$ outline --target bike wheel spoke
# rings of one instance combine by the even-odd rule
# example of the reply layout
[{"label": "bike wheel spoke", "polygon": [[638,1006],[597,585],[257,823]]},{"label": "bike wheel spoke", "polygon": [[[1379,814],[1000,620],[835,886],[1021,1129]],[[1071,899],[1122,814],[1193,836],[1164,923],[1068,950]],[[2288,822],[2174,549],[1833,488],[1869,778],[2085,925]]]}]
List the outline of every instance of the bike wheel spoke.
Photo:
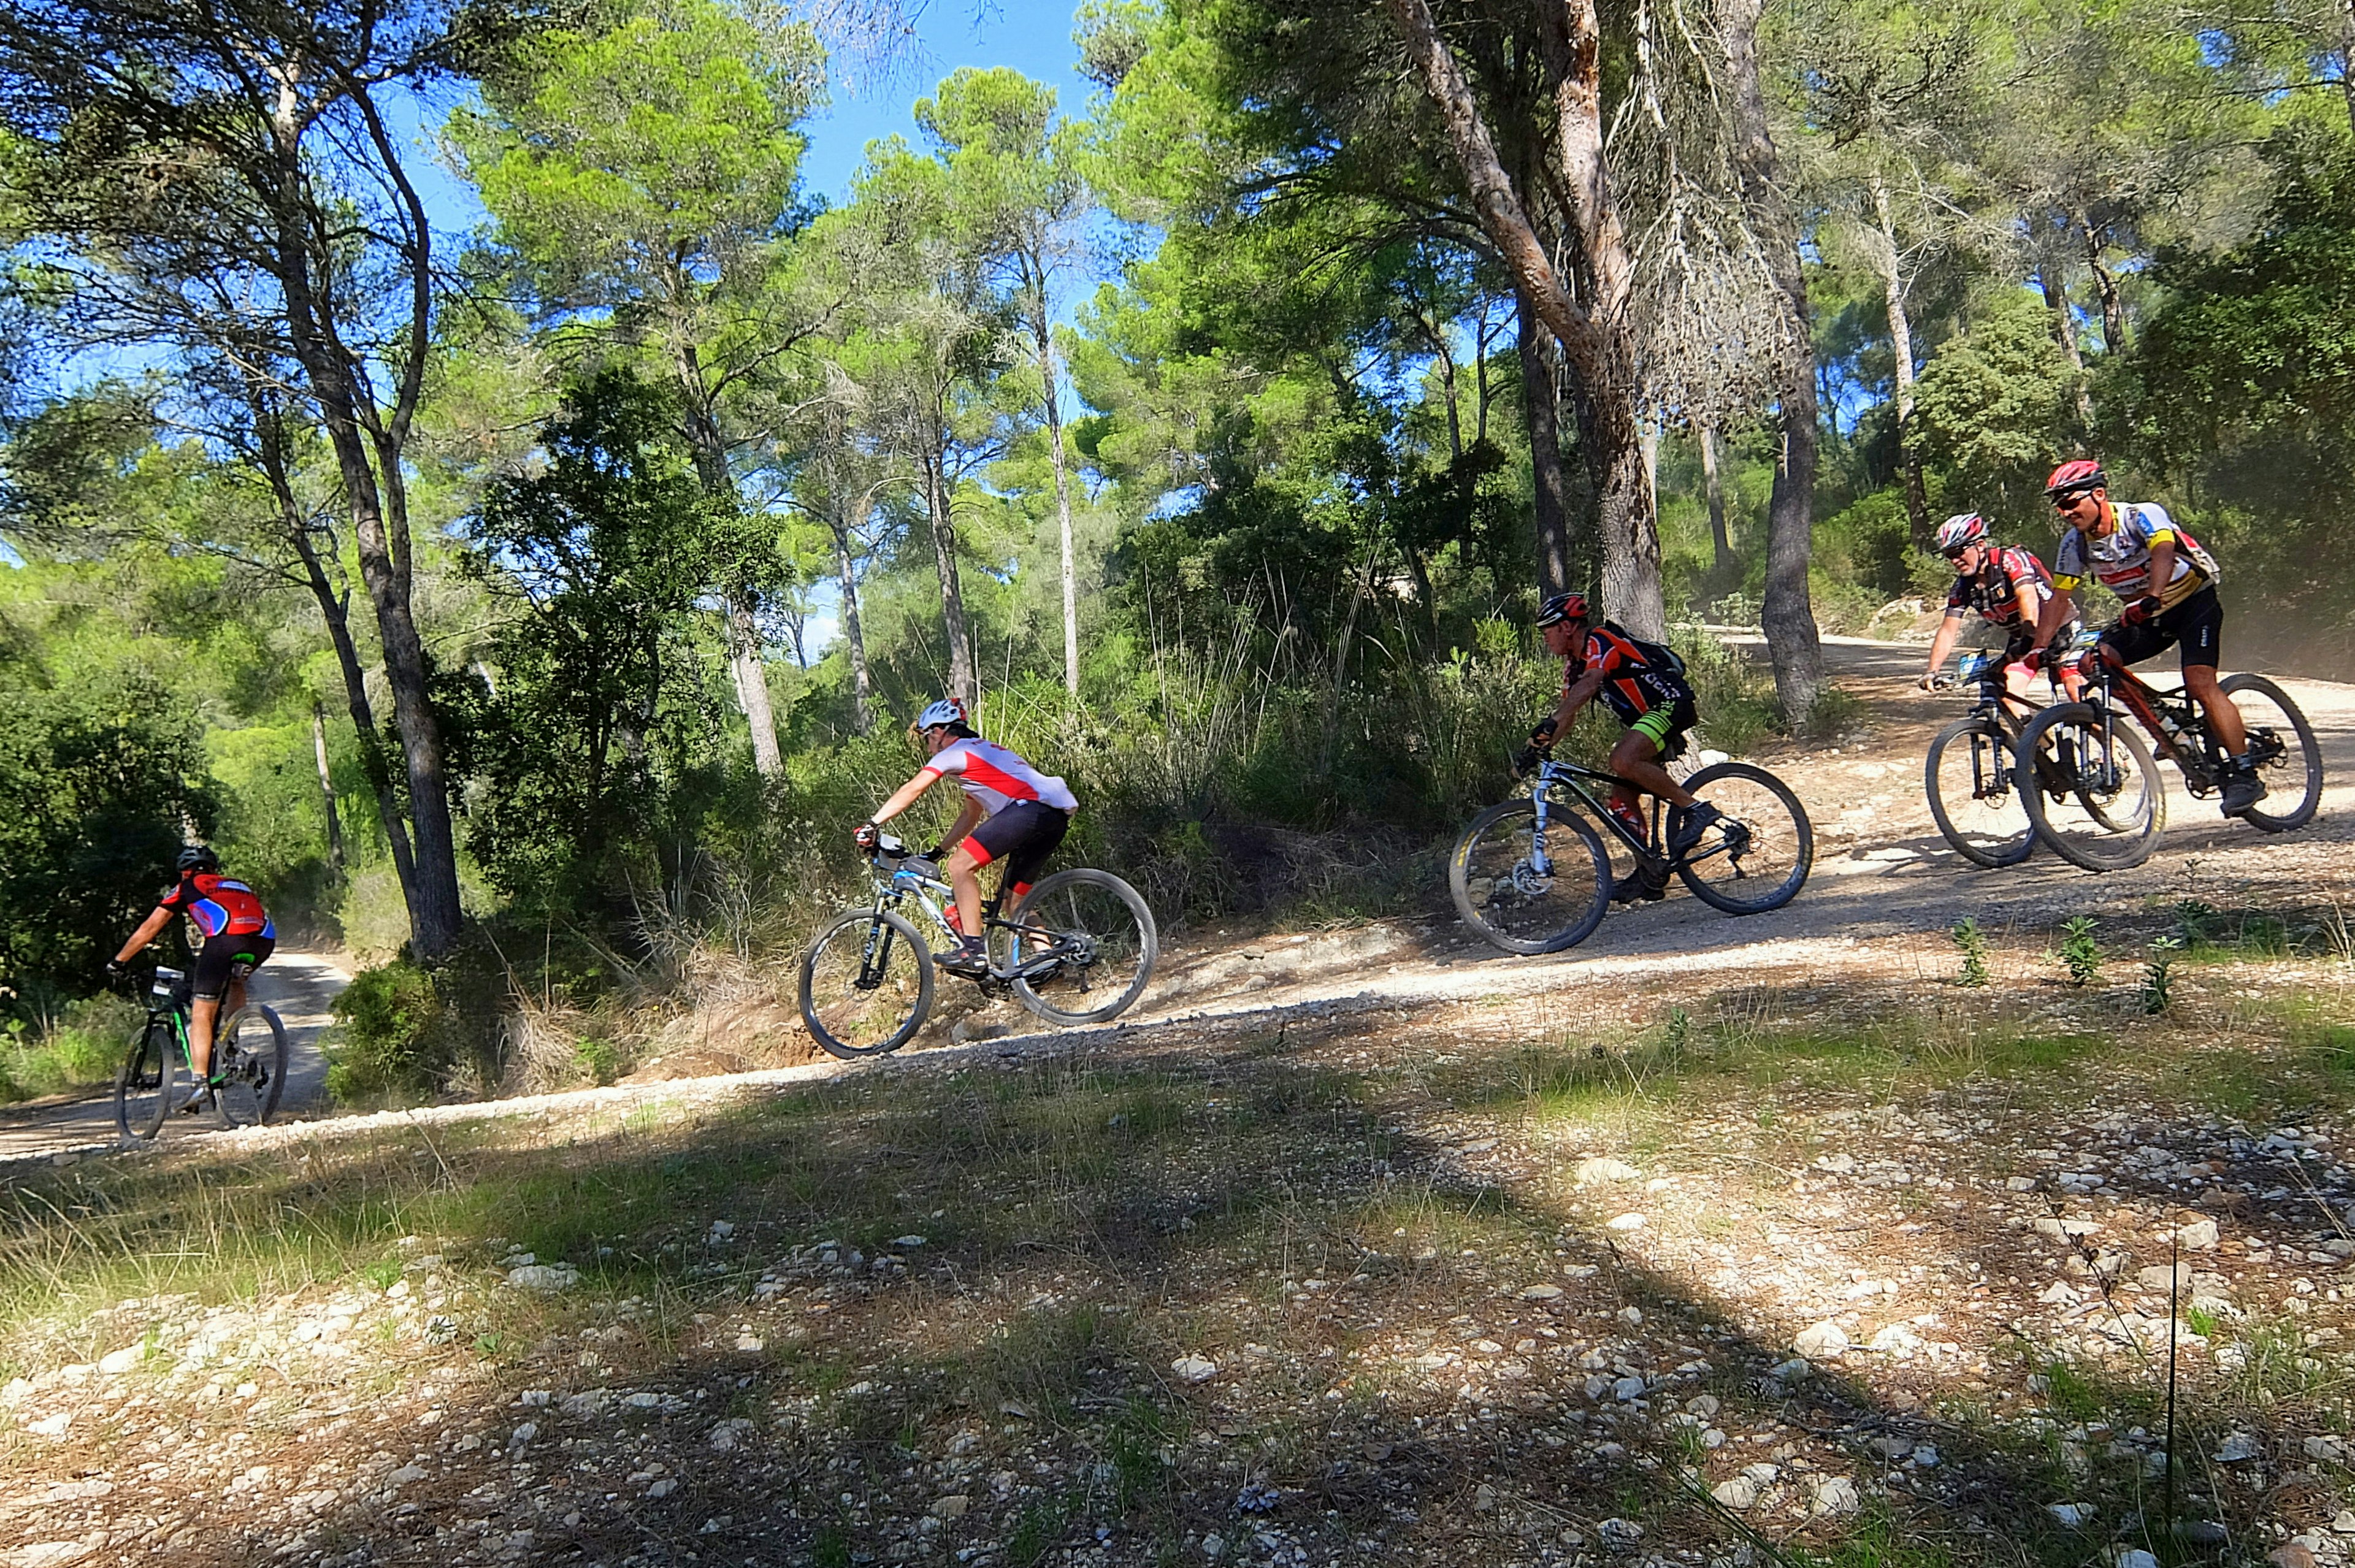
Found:
[{"label": "bike wheel spoke", "polygon": [[1794,797],[1766,773],[1742,764],[1724,764],[1695,774],[1687,785],[1699,800],[1715,807],[1719,815],[1679,868],[1679,876],[1698,896],[1730,913],[1757,912],[1786,903],[1804,884],[1812,862],[1812,832]]},{"label": "bike wheel spoke", "polygon": [[1459,912],[1487,941],[1512,953],[1554,952],[1582,940],[1602,918],[1608,894],[1609,862],[1568,818],[1565,808],[1552,807],[1542,847],[1534,831],[1534,813],[1528,802],[1509,802],[1477,819],[1451,856],[1450,881]]},{"label": "bike wheel spoke", "polygon": [[1013,972],[1018,997],[1033,1012],[1057,1022],[1100,1021],[1126,1008],[1144,989],[1157,953],[1157,937],[1136,893],[1118,879],[1099,871],[1062,872],[1039,883],[1022,905],[1018,929],[999,928],[992,933],[993,960],[1001,972]]},{"label": "bike wheel spoke", "polygon": [[2008,866],[2025,859],[2034,846],[2034,827],[2015,784],[2011,739],[1993,719],[1968,719],[1951,726],[1934,740],[1925,763],[1925,782],[1934,817],[1948,844],[1966,859],[1983,867]]},{"label": "bike wheel spoke", "polygon": [[2245,815],[2247,822],[2272,832],[2301,827],[2312,817],[2319,801],[2323,779],[2322,759],[2314,732],[2295,703],[2278,687],[2262,677],[2238,674],[2222,683],[2229,699],[2240,714],[2248,736],[2249,752],[2267,795]]}]

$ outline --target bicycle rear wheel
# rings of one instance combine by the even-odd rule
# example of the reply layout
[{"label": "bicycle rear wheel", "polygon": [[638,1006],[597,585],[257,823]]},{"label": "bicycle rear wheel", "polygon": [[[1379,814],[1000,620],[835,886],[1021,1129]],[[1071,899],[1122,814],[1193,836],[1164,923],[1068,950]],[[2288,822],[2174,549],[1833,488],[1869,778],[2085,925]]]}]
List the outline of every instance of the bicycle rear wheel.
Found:
[{"label": "bicycle rear wheel", "polygon": [[2166,822],[2164,784],[2147,745],[2126,718],[2115,717],[2105,726],[2102,711],[2087,702],[2048,707],[2027,724],[2016,749],[2016,786],[2040,837],[2073,864],[2096,872],[2138,866],[2151,855]]},{"label": "bicycle rear wheel", "polygon": [[1125,880],[1101,869],[1073,869],[1047,877],[1033,887],[1007,923],[991,928],[992,964],[1002,974],[1012,974],[1015,997],[1034,1015],[1059,1025],[1099,1024],[1117,1017],[1135,1002],[1148,983],[1157,958],[1157,926],[1147,902]]},{"label": "bicycle rear wheel", "polygon": [[897,912],[854,909],[824,927],[804,957],[800,972],[799,1000],[802,1018],[818,1045],[837,1057],[852,1059],[893,1051],[915,1034],[929,1015],[933,1001],[934,968],[932,955],[913,926]]},{"label": "bicycle rear wheel", "polygon": [[227,1019],[217,1031],[210,1075],[217,1080],[212,1100],[215,1117],[222,1127],[231,1128],[266,1124],[278,1107],[288,1069],[288,1042],[283,1024],[272,1008],[251,1003]]},{"label": "bicycle rear wheel", "polygon": [[168,1117],[181,1085],[182,1062],[167,1025],[161,1018],[151,1018],[119,1070],[114,1088],[115,1116],[120,1135],[126,1140],[145,1141],[155,1137]]},{"label": "bicycle rear wheel", "polygon": [[[1800,802],[1789,787],[1765,769],[1730,761],[1701,769],[1685,780],[1685,788],[1700,801],[1716,807],[1721,816],[1677,867],[1678,876],[1695,895],[1724,912],[1738,915],[1768,912],[1790,901],[1805,885],[1812,867],[1812,826]],[[1687,815],[1681,809],[1670,810],[1668,831],[1673,837]]]},{"label": "bicycle rear wheel", "polygon": [[1974,714],[1952,722],[1933,740],[1925,758],[1924,781],[1931,813],[1941,833],[1961,857],[1979,866],[1995,869],[2021,862],[2035,848],[2035,830],[2015,785],[2012,739],[1998,720]]},{"label": "bicycle rear wheel", "polygon": [[1541,875],[1534,865],[1535,807],[1532,800],[1522,798],[1502,802],[1477,816],[1455,847],[1449,861],[1449,887],[1459,915],[1485,939],[1506,952],[1531,955],[1562,951],[1587,938],[1609,909],[1611,865],[1597,830],[1576,811],[1558,805],[1548,809],[1547,869]]},{"label": "bicycle rear wheel", "polygon": [[2269,793],[2262,804],[2243,814],[2243,819],[2265,831],[2287,831],[2303,826],[2314,817],[2324,780],[2321,753],[2314,731],[2293,700],[2275,683],[2258,676],[2236,673],[2219,683],[2243,718],[2254,763]]}]

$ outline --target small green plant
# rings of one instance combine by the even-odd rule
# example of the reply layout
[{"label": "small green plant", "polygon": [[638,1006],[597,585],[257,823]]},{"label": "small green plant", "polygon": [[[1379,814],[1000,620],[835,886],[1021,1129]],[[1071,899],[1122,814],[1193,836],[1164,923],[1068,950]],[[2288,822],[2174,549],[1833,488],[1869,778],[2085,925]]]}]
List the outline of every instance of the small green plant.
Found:
[{"label": "small green plant", "polygon": [[368,1264],[362,1271],[364,1276],[379,1290],[389,1290],[400,1278],[402,1272],[402,1264],[397,1259],[386,1258]]},{"label": "small green plant", "polygon": [[1671,1050],[1679,1052],[1687,1049],[1690,1041],[1692,1031],[1689,1013],[1683,1007],[1672,1007],[1668,1017],[1666,1029],[1668,1042]]},{"label": "small green plant", "polygon": [[1961,967],[1957,979],[1960,985],[1966,987],[1985,987],[1989,978],[1985,935],[1973,918],[1966,917],[1950,927],[1950,936],[1961,955]]},{"label": "small green plant", "polygon": [[2073,986],[2082,988],[2098,978],[2102,955],[2094,935],[2095,921],[2091,915],[2081,915],[2071,918],[2064,925],[2060,955]]},{"label": "small green plant", "polygon": [[2144,1013],[2154,1016],[2167,1012],[2171,1005],[2171,972],[2176,955],[2184,945],[2180,938],[2169,936],[2152,941],[2145,965],[2142,1002]]}]

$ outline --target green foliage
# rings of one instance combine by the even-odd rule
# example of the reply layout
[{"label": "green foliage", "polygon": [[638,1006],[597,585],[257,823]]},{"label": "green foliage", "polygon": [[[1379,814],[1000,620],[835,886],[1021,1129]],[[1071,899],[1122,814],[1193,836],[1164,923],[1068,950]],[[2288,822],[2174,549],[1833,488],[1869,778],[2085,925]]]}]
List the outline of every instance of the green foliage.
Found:
[{"label": "green foliage", "polygon": [[2096,921],[2090,914],[2071,917],[2064,924],[2060,956],[2073,987],[2083,987],[2098,978],[2102,955],[2094,934]]},{"label": "green foliage", "polygon": [[2150,944],[2145,965],[2141,999],[2143,1012],[2156,1017],[2168,1011],[2172,1003],[2172,971],[2175,959],[2184,944],[2179,937],[2169,936],[2157,939]]},{"label": "green foliage", "polygon": [[1966,917],[1950,927],[1950,936],[1960,956],[1961,963],[1956,983],[1964,987],[1975,988],[1987,987],[1989,977],[1987,963],[1987,944],[1985,936],[1975,919]]},{"label": "green foliage", "polygon": [[102,993],[73,1001],[46,1021],[37,1023],[17,1016],[0,1022],[0,1101],[19,1099],[112,1083],[144,1018],[141,1007],[122,997]]},{"label": "green foliage", "polygon": [[52,690],[0,690],[0,1006],[39,1007],[50,997],[90,991],[103,963],[154,904],[158,890],[168,881],[186,821],[207,829],[216,812],[216,797],[205,776],[193,719],[149,686],[127,683]]},{"label": "green foliage", "polygon": [[329,1052],[328,1090],[339,1103],[357,1104],[435,1093],[464,1056],[463,1028],[430,973],[409,962],[398,961],[359,973],[334,1002],[334,1013],[342,1029],[342,1040]]},{"label": "green foliage", "polygon": [[2076,450],[2084,437],[2073,424],[2070,368],[2052,337],[2050,314],[2022,292],[1973,321],[1968,333],[1946,340],[1924,369],[1916,389],[1916,413],[1923,453],[1945,472],[1948,492],[1965,505],[2019,528],[2048,526],[2041,487],[2056,453]]}]

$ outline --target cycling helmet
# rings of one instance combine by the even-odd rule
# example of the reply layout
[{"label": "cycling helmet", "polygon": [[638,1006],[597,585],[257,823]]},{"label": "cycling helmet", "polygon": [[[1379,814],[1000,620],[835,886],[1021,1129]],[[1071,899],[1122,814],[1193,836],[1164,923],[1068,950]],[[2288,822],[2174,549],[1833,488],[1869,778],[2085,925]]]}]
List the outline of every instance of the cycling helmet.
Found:
[{"label": "cycling helmet", "polygon": [[190,872],[215,873],[219,870],[219,861],[214,851],[203,845],[192,845],[185,848],[179,852],[176,861],[176,872],[183,875]]},{"label": "cycling helmet", "polygon": [[1540,603],[1534,624],[1540,629],[1568,621],[1587,619],[1589,613],[1588,600],[1582,593],[1572,592],[1550,596]]},{"label": "cycling helmet", "polygon": [[1935,550],[1941,554],[1950,554],[1986,539],[1987,528],[1982,516],[1975,511],[1950,517],[1937,530],[1935,537]]},{"label": "cycling helmet", "polygon": [[944,698],[934,701],[921,711],[914,723],[914,729],[920,732],[936,727],[967,724],[968,709],[961,699]]},{"label": "cycling helmet", "polygon": [[2058,500],[2098,487],[2106,488],[2108,481],[2106,474],[2096,461],[2088,458],[2066,461],[2053,471],[2044,492],[2048,499]]}]

